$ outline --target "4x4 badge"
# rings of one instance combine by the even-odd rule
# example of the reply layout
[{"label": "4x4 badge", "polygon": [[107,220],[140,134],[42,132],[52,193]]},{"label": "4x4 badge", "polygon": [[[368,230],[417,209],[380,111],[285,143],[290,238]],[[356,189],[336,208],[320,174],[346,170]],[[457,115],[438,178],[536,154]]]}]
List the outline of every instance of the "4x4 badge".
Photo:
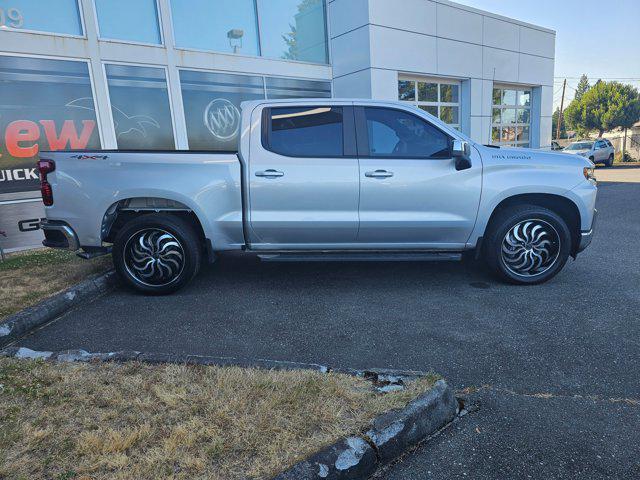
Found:
[{"label": "4x4 badge", "polygon": [[72,158],[80,160],[95,160],[99,159],[101,160],[105,160],[109,157],[108,156],[90,155],[74,155],[69,158]]}]

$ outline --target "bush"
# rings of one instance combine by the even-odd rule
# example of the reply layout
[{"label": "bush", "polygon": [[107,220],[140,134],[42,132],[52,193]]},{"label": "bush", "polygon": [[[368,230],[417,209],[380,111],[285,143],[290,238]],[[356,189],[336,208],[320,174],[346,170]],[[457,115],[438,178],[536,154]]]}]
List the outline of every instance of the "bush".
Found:
[{"label": "bush", "polygon": [[625,152],[624,157],[624,159],[621,152],[617,152],[619,153],[616,153],[614,161],[622,163],[623,162],[633,162],[635,161],[634,157],[633,159],[629,153],[630,152]]}]

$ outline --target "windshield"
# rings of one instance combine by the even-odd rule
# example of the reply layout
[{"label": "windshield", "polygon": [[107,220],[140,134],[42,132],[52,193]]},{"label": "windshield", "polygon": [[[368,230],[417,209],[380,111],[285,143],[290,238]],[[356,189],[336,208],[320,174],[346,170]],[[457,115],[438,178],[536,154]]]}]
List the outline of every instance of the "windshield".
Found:
[{"label": "windshield", "polygon": [[593,147],[593,142],[576,142],[578,143],[573,143],[568,146],[567,146],[565,150],[589,150]]}]

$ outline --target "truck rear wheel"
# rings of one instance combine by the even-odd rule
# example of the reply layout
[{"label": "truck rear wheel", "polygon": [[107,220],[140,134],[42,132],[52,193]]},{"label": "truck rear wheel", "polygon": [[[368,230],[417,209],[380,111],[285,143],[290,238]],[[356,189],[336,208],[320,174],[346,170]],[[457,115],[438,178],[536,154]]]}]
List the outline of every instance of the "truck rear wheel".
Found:
[{"label": "truck rear wheel", "polygon": [[201,261],[201,249],[198,237],[190,224],[179,217],[165,214],[148,214],[132,219],[123,226],[117,234],[114,242],[113,253],[114,266],[119,276],[126,285],[146,294],[164,295],[178,290],[184,286],[197,274]]},{"label": "truck rear wheel", "polygon": [[565,221],[557,213],[542,207],[531,205],[522,205],[508,208],[498,213],[491,223],[487,238],[484,244],[486,261],[492,272],[502,279],[515,284],[538,284],[551,280],[564,266],[571,250],[571,234]]}]

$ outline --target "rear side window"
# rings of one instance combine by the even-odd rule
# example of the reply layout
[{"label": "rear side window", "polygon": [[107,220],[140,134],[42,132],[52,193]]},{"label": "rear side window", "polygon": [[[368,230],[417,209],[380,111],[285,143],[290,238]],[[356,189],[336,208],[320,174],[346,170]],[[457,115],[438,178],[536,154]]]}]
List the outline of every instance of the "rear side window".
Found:
[{"label": "rear side window", "polygon": [[369,156],[374,157],[411,158],[450,158],[450,140],[449,136],[421,118],[417,116],[400,110],[384,108],[369,108],[364,109],[368,136]]},{"label": "rear side window", "polygon": [[314,107],[279,108],[271,108],[267,116],[269,127],[266,137],[266,148],[281,155],[297,157],[339,157],[343,155],[343,107]]}]

